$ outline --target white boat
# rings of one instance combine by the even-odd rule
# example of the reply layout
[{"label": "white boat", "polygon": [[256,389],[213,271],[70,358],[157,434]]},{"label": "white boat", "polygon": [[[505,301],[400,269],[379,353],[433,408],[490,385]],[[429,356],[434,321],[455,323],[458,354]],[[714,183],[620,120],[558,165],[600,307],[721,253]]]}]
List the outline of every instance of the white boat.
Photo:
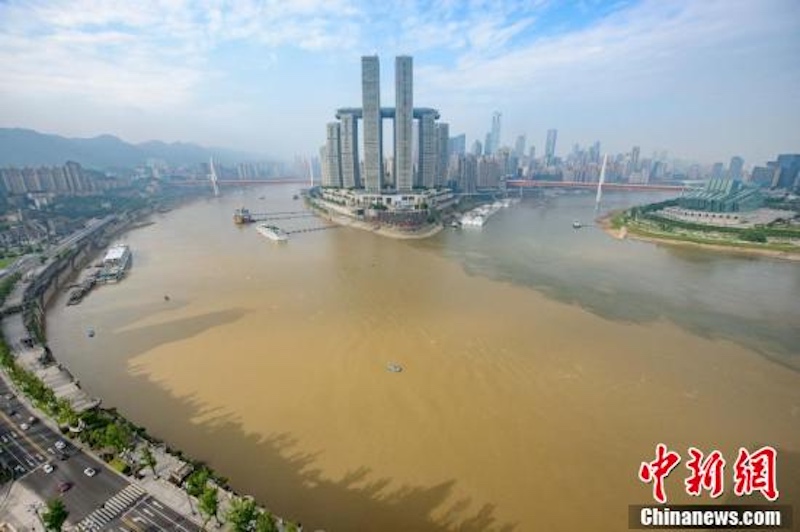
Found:
[{"label": "white boat", "polygon": [[275,241],[282,241],[280,242],[288,241],[288,235],[284,231],[277,227],[272,225],[264,224],[257,224],[256,229],[259,233],[268,238]]}]

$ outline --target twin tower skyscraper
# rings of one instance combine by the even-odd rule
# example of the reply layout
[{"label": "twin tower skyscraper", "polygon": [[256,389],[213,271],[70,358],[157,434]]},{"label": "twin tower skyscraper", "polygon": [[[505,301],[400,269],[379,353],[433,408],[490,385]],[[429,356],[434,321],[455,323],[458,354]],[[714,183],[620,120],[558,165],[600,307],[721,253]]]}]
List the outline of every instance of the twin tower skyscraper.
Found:
[{"label": "twin tower skyscraper", "polygon": [[[438,111],[430,108],[413,108],[413,58],[409,56],[395,57],[395,108],[380,107],[380,68],[378,56],[363,56],[362,61],[362,108],[338,108],[336,115],[338,121],[327,124],[327,141],[323,151],[323,186],[359,189],[378,195],[384,190],[407,194],[415,188],[438,186],[444,184],[448,159],[449,129],[446,124],[437,124]],[[394,132],[394,156],[391,170],[384,168],[383,147],[383,118],[393,118]],[[359,152],[358,120],[363,121],[363,176]],[[416,173],[414,157],[414,119],[419,121]]]}]

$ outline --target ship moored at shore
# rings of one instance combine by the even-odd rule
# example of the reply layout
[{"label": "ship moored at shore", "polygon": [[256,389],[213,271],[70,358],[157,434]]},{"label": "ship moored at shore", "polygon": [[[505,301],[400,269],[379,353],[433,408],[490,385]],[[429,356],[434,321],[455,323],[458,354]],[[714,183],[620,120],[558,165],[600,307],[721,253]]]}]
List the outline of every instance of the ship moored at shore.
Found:
[{"label": "ship moored at shore", "polygon": [[288,241],[288,235],[282,230],[276,226],[271,225],[263,223],[256,226],[256,230],[262,235],[274,241],[284,242]]}]

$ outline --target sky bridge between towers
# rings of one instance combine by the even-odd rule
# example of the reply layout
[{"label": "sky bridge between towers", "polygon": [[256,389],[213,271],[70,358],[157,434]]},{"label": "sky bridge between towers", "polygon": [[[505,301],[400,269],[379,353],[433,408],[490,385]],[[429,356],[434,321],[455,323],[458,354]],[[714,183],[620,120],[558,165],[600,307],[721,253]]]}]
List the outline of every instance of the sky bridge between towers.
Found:
[{"label": "sky bridge between towers", "polygon": [[[363,118],[363,109],[360,107],[349,107],[345,108],[339,108],[336,112],[336,118],[341,119],[343,115],[351,115],[356,118],[359,119]],[[433,115],[435,119],[439,119],[440,117],[438,110],[433,108],[419,107],[415,107],[413,110],[413,119],[419,119],[424,116]],[[396,110],[395,107],[380,107],[380,115],[382,119],[387,118],[395,118],[396,114]]]}]

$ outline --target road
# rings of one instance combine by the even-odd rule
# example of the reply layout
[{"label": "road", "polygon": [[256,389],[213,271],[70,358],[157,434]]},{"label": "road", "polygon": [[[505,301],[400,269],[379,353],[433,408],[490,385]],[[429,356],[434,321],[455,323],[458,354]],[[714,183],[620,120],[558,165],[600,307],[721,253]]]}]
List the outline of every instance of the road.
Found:
[{"label": "road", "polygon": [[[125,530],[134,531],[169,530],[200,531],[199,527],[165,505],[109,468],[103,463],[74,446],[60,434],[38,420],[30,421],[34,414],[18,400],[11,390],[0,379],[0,461],[15,473],[15,480],[47,500],[60,497],[69,512],[69,522],[78,523],[81,530]],[[55,468],[51,473],[45,473],[43,466],[47,462]],[[83,472],[89,467],[97,473],[90,478]],[[69,482],[70,488],[61,494],[59,486]],[[28,429],[21,428],[24,423]]]}]

